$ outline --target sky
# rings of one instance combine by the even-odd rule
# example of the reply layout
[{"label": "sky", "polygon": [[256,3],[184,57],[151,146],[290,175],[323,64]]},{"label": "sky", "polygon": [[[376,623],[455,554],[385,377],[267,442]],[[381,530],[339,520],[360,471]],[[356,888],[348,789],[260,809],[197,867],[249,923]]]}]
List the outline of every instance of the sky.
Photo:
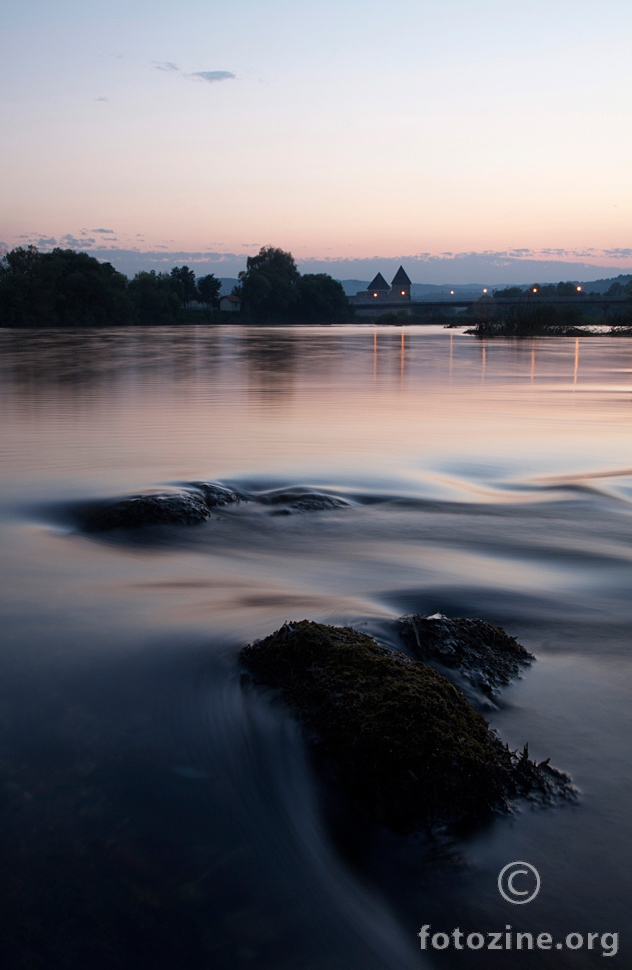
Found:
[{"label": "sky", "polygon": [[4,11],[1,28],[0,242],[8,248],[31,241],[45,249],[57,244],[94,252],[124,270],[187,261],[228,277],[244,267],[246,257],[268,243],[291,251],[303,269],[329,267],[333,275],[366,279],[383,266],[406,262],[415,282],[532,281],[536,260],[543,280],[632,273],[632,59],[629,55],[632,5],[628,0],[530,0],[391,0],[389,4],[354,0],[182,0],[178,5],[160,0],[57,0],[23,0]]}]

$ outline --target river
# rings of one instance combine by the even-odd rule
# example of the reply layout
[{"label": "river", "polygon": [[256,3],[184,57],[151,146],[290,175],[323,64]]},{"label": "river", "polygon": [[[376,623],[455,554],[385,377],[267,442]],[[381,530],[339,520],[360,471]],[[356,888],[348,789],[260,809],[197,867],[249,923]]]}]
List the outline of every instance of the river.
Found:
[{"label": "river", "polygon": [[[589,952],[587,933],[620,933],[617,966],[632,966],[629,936],[632,852],[632,446],[632,340],[607,337],[480,341],[455,329],[361,326],[302,328],[192,327],[73,331],[0,331],[2,650],[0,656],[0,807],[3,819],[3,967],[180,970],[408,970],[421,967],[590,967],[604,965],[600,937]],[[236,657],[241,646],[295,618],[354,625],[397,648],[394,620],[406,612],[481,617],[504,627],[538,658],[487,714],[504,741],[571,774],[579,801],[546,809],[519,804],[511,815],[436,842],[332,824],[298,728],[275,699],[244,684]],[[202,526],[106,536],[84,535],[71,518],[79,503],[203,480],[258,494],[292,485],[344,499],[344,508],[282,515],[257,502],[219,510]],[[536,952],[420,949],[419,928],[428,923],[435,931],[550,933],[554,942],[581,933],[584,945]],[[542,889],[530,905],[513,906],[498,893],[497,873],[513,860],[526,860],[539,871]]]}]

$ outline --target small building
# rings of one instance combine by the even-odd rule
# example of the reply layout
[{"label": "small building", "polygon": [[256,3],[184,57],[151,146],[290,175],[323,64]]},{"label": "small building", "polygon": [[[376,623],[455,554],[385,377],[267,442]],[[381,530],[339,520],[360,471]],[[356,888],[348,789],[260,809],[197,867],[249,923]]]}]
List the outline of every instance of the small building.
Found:
[{"label": "small building", "polygon": [[233,294],[222,296],[219,302],[219,307],[221,311],[228,312],[239,312],[242,308],[242,302],[241,298]]}]

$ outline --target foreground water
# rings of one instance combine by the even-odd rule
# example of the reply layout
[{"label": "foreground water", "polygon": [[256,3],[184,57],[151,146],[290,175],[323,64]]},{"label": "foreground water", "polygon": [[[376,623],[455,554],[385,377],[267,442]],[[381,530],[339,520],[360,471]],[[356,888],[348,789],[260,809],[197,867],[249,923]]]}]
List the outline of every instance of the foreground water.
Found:
[{"label": "foreground water", "polygon": [[[534,951],[419,950],[418,929],[550,933],[555,942],[572,933],[620,933],[617,964],[631,967],[629,906],[632,857],[632,662],[629,633],[632,616],[632,340],[606,338],[479,342],[455,330],[363,327],[302,329],[188,328],[78,332],[0,332],[2,425],[0,494],[2,634],[0,665],[0,799],[4,840],[0,926],[4,966],[24,968],[264,968],[268,970],[405,970],[416,967],[590,967],[603,964],[604,947]],[[296,726],[278,704],[240,683],[238,648],[294,618],[353,624],[398,647],[393,619],[410,611],[481,617],[502,625],[538,657],[536,665],[504,693],[490,720],[507,742],[570,772],[581,793],[577,805],[541,810],[520,806],[512,816],[434,844],[363,830],[327,811]],[[199,528],[148,531],[135,540],[84,536],[70,523],[76,503],[202,479],[253,491],[301,485],[344,498],[346,508],[280,516],[264,506],[227,508]],[[526,860],[540,871],[542,890],[530,905],[512,906],[497,893],[497,872],[512,860]]]}]

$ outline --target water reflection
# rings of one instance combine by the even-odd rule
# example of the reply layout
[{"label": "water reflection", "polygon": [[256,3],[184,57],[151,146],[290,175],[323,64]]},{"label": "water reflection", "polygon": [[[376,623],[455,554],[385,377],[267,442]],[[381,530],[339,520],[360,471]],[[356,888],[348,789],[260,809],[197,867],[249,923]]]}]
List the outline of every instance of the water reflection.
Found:
[{"label": "water reflection", "polygon": [[[327,328],[192,328],[0,333],[2,601],[4,649],[0,653],[0,806],[9,862],[2,865],[10,943],[26,952],[24,966],[166,968],[231,970],[245,966],[267,970],[404,970],[419,965],[418,925],[496,927],[508,921],[493,881],[501,863],[527,857],[542,866],[549,889],[539,931],[623,930],[630,890],[627,860],[631,857],[629,723],[632,516],[630,340],[622,337],[479,342],[453,329],[362,326]],[[447,848],[437,869],[415,842],[357,838],[352,870],[341,861],[327,831],[300,736],[280,708],[241,690],[235,656],[240,645],[296,617],[357,624],[393,646],[400,613],[437,611],[483,617],[504,625],[542,659],[494,713],[503,737],[573,771],[585,800],[574,813],[524,813]],[[138,541],[100,541],[71,528],[58,511],[86,499],[199,480],[219,480],[251,491],[306,486],[344,497],[345,507],[279,516],[254,502],[219,510],[204,526]],[[464,953],[458,964],[473,970],[477,956]]]},{"label": "water reflection", "polygon": [[299,345],[288,332],[259,332],[250,329],[239,342],[238,353],[246,361],[247,381],[250,391],[264,400],[272,400],[292,396],[300,350]]},{"label": "water reflection", "polygon": [[[607,380],[626,355],[629,362],[629,339],[604,338],[520,340],[476,341],[458,331],[429,327],[386,328],[358,326],[317,331],[313,328],[233,328],[227,327],[131,328],[79,331],[0,331],[0,372],[5,390],[8,384],[27,396],[52,386],[108,389],[113,394],[142,375],[144,379],[193,384],[212,379],[232,365],[254,393],[291,395],[298,373],[302,382],[317,377],[362,375],[365,359],[374,380],[384,384],[397,375],[399,388],[405,375],[440,382],[444,375],[468,383],[477,359],[480,382],[565,380],[579,382],[580,343],[591,373]],[[446,367],[439,366],[443,356]]]}]

